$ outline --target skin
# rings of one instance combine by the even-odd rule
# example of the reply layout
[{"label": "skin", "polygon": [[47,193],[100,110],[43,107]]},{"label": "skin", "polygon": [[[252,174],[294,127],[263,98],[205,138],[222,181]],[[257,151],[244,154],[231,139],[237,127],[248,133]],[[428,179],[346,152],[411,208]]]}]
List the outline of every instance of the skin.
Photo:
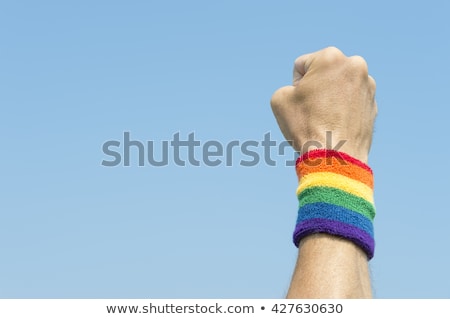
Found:
[{"label": "skin", "polygon": [[[319,51],[301,56],[294,63],[293,85],[282,87],[273,94],[271,101],[272,109],[283,135],[300,154],[315,148],[325,148],[327,131],[332,132],[333,146],[344,143],[338,150],[367,163],[372,139],[374,121],[377,113],[375,95],[376,85],[374,79],[369,75],[366,61],[360,56],[347,57],[338,48],[330,47]],[[313,234],[302,239],[299,245],[298,257],[287,298],[372,298],[372,293],[367,256],[361,249],[350,241],[326,234]]]}]

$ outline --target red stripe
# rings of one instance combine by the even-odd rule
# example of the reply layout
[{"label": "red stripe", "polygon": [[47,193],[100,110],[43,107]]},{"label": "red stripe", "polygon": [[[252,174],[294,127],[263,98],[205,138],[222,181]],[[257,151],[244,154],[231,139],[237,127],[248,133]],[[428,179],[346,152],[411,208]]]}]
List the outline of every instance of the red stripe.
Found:
[{"label": "red stripe", "polygon": [[339,152],[334,150],[324,149],[316,149],[303,154],[303,155],[298,158],[296,162],[296,166],[302,161],[307,160],[311,160],[319,158],[333,157],[337,158],[341,158],[347,162],[358,166],[366,170],[371,173],[372,173],[372,171],[370,167],[366,164],[351,156],[343,152]]}]

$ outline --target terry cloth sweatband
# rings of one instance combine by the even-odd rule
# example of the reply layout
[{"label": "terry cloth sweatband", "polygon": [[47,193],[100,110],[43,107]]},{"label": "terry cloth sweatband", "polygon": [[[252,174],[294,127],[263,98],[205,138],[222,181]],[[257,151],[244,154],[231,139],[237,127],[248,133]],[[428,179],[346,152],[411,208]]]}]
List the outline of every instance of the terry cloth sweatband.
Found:
[{"label": "terry cloth sweatband", "polygon": [[308,235],[316,233],[326,233],[350,240],[361,248],[367,255],[369,260],[374,256],[374,241],[373,220],[375,216],[375,210],[373,196],[373,173],[369,166],[343,152],[321,149],[307,152],[298,158],[296,164],[296,170],[299,181],[297,192],[299,203],[298,217],[293,237],[294,244],[298,247],[300,240]]}]

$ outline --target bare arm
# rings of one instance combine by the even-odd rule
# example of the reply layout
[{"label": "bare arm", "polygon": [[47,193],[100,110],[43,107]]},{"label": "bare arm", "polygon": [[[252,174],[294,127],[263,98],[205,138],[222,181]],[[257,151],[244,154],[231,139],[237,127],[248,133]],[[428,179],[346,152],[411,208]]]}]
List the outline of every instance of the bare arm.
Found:
[{"label": "bare arm", "polygon": [[[285,137],[299,153],[303,154],[315,148],[331,148],[339,145],[339,150],[362,162],[367,163],[372,138],[373,124],[377,111],[375,99],[375,81],[369,76],[366,62],[360,57],[348,57],[336,48],[328,48],[320,51],[299,57],[295,62],[293,85],[281,88],[273,95],[271,103],[277,121]],[[289,298],[368,298],[372,297],[369,272],[367,251],[353,241],[326,232],[317,231],[300,239],[297,262],[287,296]],[[327,132],[331,132],[334,144],[327,140]],[[370,194],[365,198],[370,202]]]},{"label": "bare arm", "polygon": [[352,243],[346,240],[325,234],[316,234],[307,237],[300,242],[298,258],[288,293],[286,298],[371,298],[371,289],[367,258],[364,252]]}]

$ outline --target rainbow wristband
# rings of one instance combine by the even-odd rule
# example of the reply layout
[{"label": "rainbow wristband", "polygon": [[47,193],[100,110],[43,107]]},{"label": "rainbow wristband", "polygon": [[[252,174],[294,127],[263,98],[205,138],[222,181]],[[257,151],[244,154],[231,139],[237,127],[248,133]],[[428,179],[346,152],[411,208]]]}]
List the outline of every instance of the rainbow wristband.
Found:
[{"label": "rainbow wristband", "polygon": [[369,260],[374,256],[374,241],[373,220],[375,216],[375,210],[373,196],[373,173],[369,166],[345,153],[329,150],[320,149],[307,152],[297,159],[296,170],[299,180],[299,185],[297,189],[297,195],[299,202],[298,218],[293,237],[294,244],[298,247],[300,240],[306,236],[315,233],[326,233],[348,239],[360,247],[367,255]]}]

